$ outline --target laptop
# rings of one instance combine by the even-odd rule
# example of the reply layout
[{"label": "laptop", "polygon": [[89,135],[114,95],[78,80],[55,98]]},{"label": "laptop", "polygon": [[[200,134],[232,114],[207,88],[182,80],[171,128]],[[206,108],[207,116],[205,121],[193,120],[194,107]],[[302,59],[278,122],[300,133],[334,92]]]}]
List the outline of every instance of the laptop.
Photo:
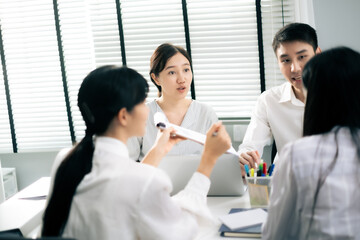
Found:
[{"label": "laptop", "polygon": [[[239,196],[243,195],[246,188],[242,176],[239,161],[237,156],[232,154],[223,154],[217,161],[210,177],[211,183],[208,196]],[[201,155],[168,155],[163,158],[157,168],[163,169],[169,176],[173,184],[173,190],[171,194],[172,196],[184,188],[191,177],[198,167],[201,159]]]}]

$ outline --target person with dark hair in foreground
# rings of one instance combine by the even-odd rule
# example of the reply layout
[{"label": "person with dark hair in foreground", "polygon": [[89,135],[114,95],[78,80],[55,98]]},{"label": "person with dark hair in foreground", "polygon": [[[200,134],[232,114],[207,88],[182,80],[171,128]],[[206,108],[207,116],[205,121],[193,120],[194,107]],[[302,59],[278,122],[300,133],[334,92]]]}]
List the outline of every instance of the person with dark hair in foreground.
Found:
[{"label": "person with dark hair in foreground", "polygon": [[162,157],[166,155],[175,144],[182,140],[178,137],[173,137],[174,130],[170,128],[159,132],[155,143],[145,157],[142,163],[138,163],[130,159],[126,145],[128,138],[134,136],[140,136],[144,134],[149,110],[145,104],[148,88],[147,82],[139,73],[127,67],[104,66],[93,71],[86,77],[81,85],[78,95],[78,105],[86,125],[86,134],[82,141],[69,151],[65,150],[59,153],[54,163],[51,187],[47,206],[43,217],[42,236],[55,236],[72,237],[80,240],[147,239],[193,239],[197,233],[200,220],[211,219],[211,214],[205,202],[210,185],[209,177],[218,157],[224,153],[231,145],[231,141],[224,127],[220,122],[212,125],[208,132],[203,154],[198,168],[184,189],[175,196],[171,197],[172,183],[166,173],[156,168]]},{"label": "person with dark hair in foreground", "polygon": [[285,146],[277,163],[274,175],[267,220],[263,228],[263,239],[360,239],[359,229],[360,223],[360,96],[360,53],[345,47],[339,47],[324,52],[311,59],[307,64],[303,72],[304,85],[307,90],[307,95],[305,108],[303,138]]},{"label": "person with dark hair in foreground", "polygon": [[250,123],[248,127],[242,143],[239,147],[240,158],[239,159],[242,167],[247,163],[250,167],[254,167],[255,163],[259,163],[264,146],[272,144],[275,139],[277,151],[280,152],[285,144],[300,138],[302,134],[305,94],[303,90],[302,72],[305,65],[312,57],[321,52],[318,46],[316,31],[309,25],[302,23],[292,23],[285,26],[278,31],[274,37],[273,42],[273,48],[281,72],[287,81],[279,86],[274,87],[262,93],[259,98],[252,114]]}]

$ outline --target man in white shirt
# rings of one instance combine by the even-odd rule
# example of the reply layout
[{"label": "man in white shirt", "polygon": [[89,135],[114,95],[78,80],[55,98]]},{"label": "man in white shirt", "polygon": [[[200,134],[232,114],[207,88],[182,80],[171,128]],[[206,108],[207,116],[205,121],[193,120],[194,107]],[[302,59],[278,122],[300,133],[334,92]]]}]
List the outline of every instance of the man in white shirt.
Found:
[{"label": "man in white shirt", "polygon": [[247,163],[250,167],[255,167],[255,163],[259,163],[264,147],[271,144],[274,138],[276,144],[277,150],[281,151],[282,147],[287,143],[302,137],[303,125],[303,118],[305,98],[302,81],[302,71],[304,66],[312,57],[321,52],[318,46],[316,31],[311,26],[301,23],[292,23],[285,26],[278,31],[274,37],[272,45],[281,71],[287,82],[279,86],[270,89],[262,93],[259,98],[252,114],[251,120],[244,137],[243,142],[239,147],[240,156],[239,161],[242,167]]}]

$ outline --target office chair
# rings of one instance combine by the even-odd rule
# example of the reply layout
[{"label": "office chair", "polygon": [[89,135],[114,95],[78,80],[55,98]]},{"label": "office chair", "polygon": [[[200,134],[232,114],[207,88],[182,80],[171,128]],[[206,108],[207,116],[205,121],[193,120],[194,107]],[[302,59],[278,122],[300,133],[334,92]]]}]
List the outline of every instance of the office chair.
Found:
[{"label": "office chair", "polygon": [[34,239],[32,238],[28,238],[20,236],[0,236],[0,240],[77,240],[73,238],[54,237],[43,237]]},{"label": "office chair", "polygon": [[[29,239],[35,240],[32,238],[28,238],[24,237],[19,229],[10,229],[12,230],[1,231],[0,234],[0,240],[31,240]],[[41,237],[39,238],[34,239],[37,240],[77,240],[73,238],[54,237]]]},{"label": "office chair", "polygon": [[47,237],[32,239],[34,238],[29,238],[18,236],[11,236],[7,237],[0,237],[1,240],[77,240],[73,238],[52,237]]}]

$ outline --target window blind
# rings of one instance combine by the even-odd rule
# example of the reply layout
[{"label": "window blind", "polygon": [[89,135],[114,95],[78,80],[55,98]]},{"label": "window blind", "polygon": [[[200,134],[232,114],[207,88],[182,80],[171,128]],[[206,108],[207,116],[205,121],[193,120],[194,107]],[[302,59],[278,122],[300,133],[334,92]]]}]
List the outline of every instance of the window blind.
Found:
[{"label": "window blind", "polygon": [[286,81],[283,76],[279,69],[276,57],[272,47],[272,43],[274,36],[278,30],[287,24],[295,21],[294,0],[261,0],[262,18],[263,39],[264,49],[264,59],[265,67],[266,85],[266,89],[276,86],[280,85]]},{"label": "window blind", "polygon": [[77,94],[82,81],[89,72],[99,66],[108,65],[122,65],[122,61],[117,20],[116,6],[114,0],[103,0],[99,1],[95,0],[88,1],[84,0],[75,1],[69,0],[58,0],[59,18],[64,57],[71,109],[76,141],[80,141],[83,137],[85,133],[85,125],[77,105]]},{"label": "window blind", "polygon": [[77,105],[77,93],[83,78],[93,69],[95,68],[95,53],[90,22],[90,12],[85,2],[80,0],[76,1],[58,0],[59,22],[60,26],[61,40],[63,52],[65,67],[66,78],[72,117],[76,141],[80,141],[84,135],[85,125]]},{"label": "window blind", "polygon": [[163,43],[170,43],[184,47],[186,50],[185,43],[185,35],[181,1],[177,0],[154,0],[150,1],[138,0],[123,0],[121,3],[121,10],[123,23],[127,65],[135,69],[147,79],[150,89],[147,100],[150,101],[156,97],[157,97],[157,90],[153,83],[150,80],[149,72],[150,68],[150,58],[156,48]]},{"label": "window blind", "polygon": [[93,42],[92,42],[95,53],[95,57],[96,67],[107,65],[122,65],[119,31],[117,16],[116,5],[115,0],[87,0],[88,6],[90,13],[90,23],[91,31],[93,38]]},{"label": "window blind", "polygon": [[[72,122],[77,142],[83,137],[85,127],[77,105],[77,95],[79,87],[85,75],[96,67],[109,64],[122,65],[122,54],[121,43],[124,47],[127,65],[137,70],[150,82],[149,102],[157,96],[157,90],[150,80],[149,73],[150,57],[157,46],[166,41],[186,48],[188,39],[192,57],[196,99],[212,106],[220,118],[248,118],[260,93],[260,77],[256,11],[255,0],[206,0],[152,0],[120,0],[120,17],[117,11],[117,2],[113,0],[57,0],[60,39],[58,43],[53,1],[37,0],[30,1],[20,0],[0,0],[0,16],[6,62],[17,144],[19,152],[55,150],[71,145],[68,116],[66,107],[62,77],[65,73],[66,87],[69,97]],[[261,3],[266,89],[284,82],[271,46],[273,36],[280,27],[294,20],[294,0],[262,0]],[[0,152],[12,152],[11,135],[7,108],[0,108]],[[186,1],[189,32],[186,40],[183,5]],[[4,86],[0,85],[0,104],[7,107]],[[120,42],[119,28],[123,29],[124,43]],[[64,59],[64,72],[61,67],[60,56]],[[118,18],[122,18],[122,26],[118,25]],[[58,44],[61,44],[62,51],[60,54]],[[0,81],[4,82],[1,74]]]},{"label": "window blind", "polygon": [[71,145],[69,130],[60,69],[58,49],[54,19],[54,14],[52,2],[37,0],[29,1],[1,0],[0,11],[5,59],[6,59],[8,78],[18,152],[33,151],[48,149],[57,149],[60,147]]},{"label": "window blind", "polygon": [[256,7],[253,0],[243,1],[229,0],[220,1],[214,0],[188,0],[188,7],[190,36],[195,78],[195,82],[196,96],[198,100],[210,104],[215,110],[219,117],[249,117],[257,97],[260,93],[259,57],[257,35]]},{"label": "window blind", "polygon": [[12,150],[12,141],[10,127],[9,118],[8,113],[6,96],[3,77],[2,64],[0,64],[0,107],[0,153],[6,153]]}]

